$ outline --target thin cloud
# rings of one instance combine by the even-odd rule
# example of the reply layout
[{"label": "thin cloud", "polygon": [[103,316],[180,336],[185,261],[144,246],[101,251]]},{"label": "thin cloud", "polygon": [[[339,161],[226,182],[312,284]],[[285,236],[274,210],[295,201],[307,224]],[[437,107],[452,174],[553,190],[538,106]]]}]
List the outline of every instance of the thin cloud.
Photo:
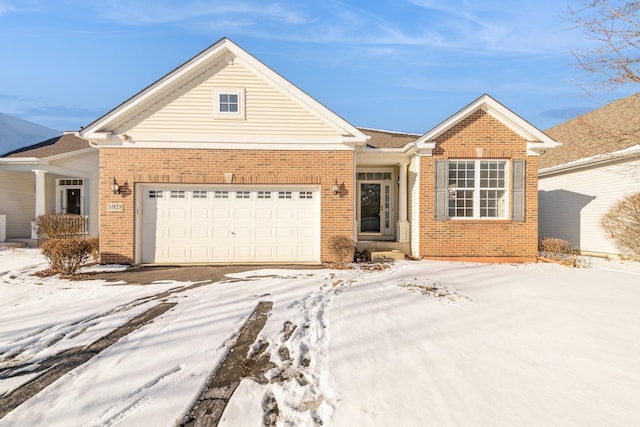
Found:
[{"label": "thin cloud", "polygon": [[247,16],[253,16],[257,19],[266,19],[288,25],[301,25],[311,21],[308,17],[292,9],[279,4],[249,3],[245,2],[233,3],[234,2],[213,4],[209,2],[195,1],[178,3],[165,1],[153,1],[155,2],[124,0],[113,0],[102,4],[100,10],[106,19],[125,25],[150,25],[168,23],[174,23],[203,18],[240,15]]}]

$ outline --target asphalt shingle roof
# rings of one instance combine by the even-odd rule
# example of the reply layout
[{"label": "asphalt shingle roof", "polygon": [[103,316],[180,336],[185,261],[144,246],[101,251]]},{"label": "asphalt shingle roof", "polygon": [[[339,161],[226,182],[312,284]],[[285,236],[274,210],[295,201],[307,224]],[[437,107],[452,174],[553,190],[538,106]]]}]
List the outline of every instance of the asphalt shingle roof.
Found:
[{"label": "asphalt shingle roof", "polygon": [[89,142],[70,133],[69,133],[35,144],[12,151],[1,156],[6,158],[27,157],[42,158],[84,149],[89,148]]},{"label": "asphalt shingle roof", "polygon": [[575,118],[547,130],[546,133],[562,145],[547,152],[540,157],[539,165],[540,169],[552,167],[595,155],[609,153],[627,148],[640,143],[640,93],[615,101],[601,108]]},{"label": "asphalt shingle roof", "polygon": [[363,128],[358,129],[366,135],[371,137],[367,144],[368,146],[376,148],[403,148],[407,143],[411,143],[419,139],[421,135],[417,134],[396,132]]}]

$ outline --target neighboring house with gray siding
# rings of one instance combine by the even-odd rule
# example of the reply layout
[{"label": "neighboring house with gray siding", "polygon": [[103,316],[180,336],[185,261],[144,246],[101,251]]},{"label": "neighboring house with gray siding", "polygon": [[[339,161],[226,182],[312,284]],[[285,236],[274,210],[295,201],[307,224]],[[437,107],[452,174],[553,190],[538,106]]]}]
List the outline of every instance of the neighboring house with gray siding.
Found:
[{"label": "neighboring house with gray siding", "polygon": [[566,239],[584,254],[607,255],[619,255],[620,251],[615,247],[615,236],[608,235],[600,225],[600,220],[612,205],[626,196],[640,191],[640,92],[547,130],[547,134],[563,145],[540,156],[539,181],[539,236]]}]

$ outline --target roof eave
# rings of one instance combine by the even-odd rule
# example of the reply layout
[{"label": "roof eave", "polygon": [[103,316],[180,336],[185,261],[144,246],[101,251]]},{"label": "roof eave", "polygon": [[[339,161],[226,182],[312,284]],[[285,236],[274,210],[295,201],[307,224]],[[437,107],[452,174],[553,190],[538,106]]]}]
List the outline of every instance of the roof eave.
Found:
[{"label": "roof eave", "polygon": [[640,144],[618,151],[589,157],[580,159],[570,162],[539,169],[538,174],[541,177],[563,172],[567,172],[600,164],[610,163],[619,160],[623,160],[627,158],[631,158],[640,157]]}]

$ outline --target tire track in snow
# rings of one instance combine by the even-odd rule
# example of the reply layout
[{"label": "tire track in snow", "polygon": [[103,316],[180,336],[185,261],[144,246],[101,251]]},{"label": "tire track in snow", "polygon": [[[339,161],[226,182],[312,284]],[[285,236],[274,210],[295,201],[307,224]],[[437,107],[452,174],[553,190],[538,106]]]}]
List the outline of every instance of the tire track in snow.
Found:
[{"label": "tire track in snow", "polygon": [[15,390],[0,397],[0,419],[18,406],[67,373],[80,366],[120,339],[162,314],[176,305],[178,303],[161,303],[148,310],[132,319],[124,325],[120,326],[104,337],[85,347],[72,348],[42,362],[38,370],[43,369],[43,373]]},{"label": "tire track in snow", "polygon": [[[135,413],[143,407],[150,400],[162,395],[170,385],[187,374],[182,372],[185,368],[185,364],[181,364],[166,371],[137,389],[107,409],[99,416],[84,424],[83,427],[98,426],[104,427],[116,425],[123,421],[129,416]],[[153,389],[153,393],[148,392]]]},{"label": "tire track in snow", "polygon": [[142,305],[168,296],[172,293],[182,291],[182,286],[168,290],[159,294],[142,297],[97,314],[70,322],[49,326],[15,339],[6,345],[0,348],[0,379],[15,375],[16,371],[38,370],[38,363],[52,356],[45,353],[38,358],[38,354],[51,347],[62,340],[76,338],[92,327],[98,325],[104,319],[115,314],[128,311]]}]

